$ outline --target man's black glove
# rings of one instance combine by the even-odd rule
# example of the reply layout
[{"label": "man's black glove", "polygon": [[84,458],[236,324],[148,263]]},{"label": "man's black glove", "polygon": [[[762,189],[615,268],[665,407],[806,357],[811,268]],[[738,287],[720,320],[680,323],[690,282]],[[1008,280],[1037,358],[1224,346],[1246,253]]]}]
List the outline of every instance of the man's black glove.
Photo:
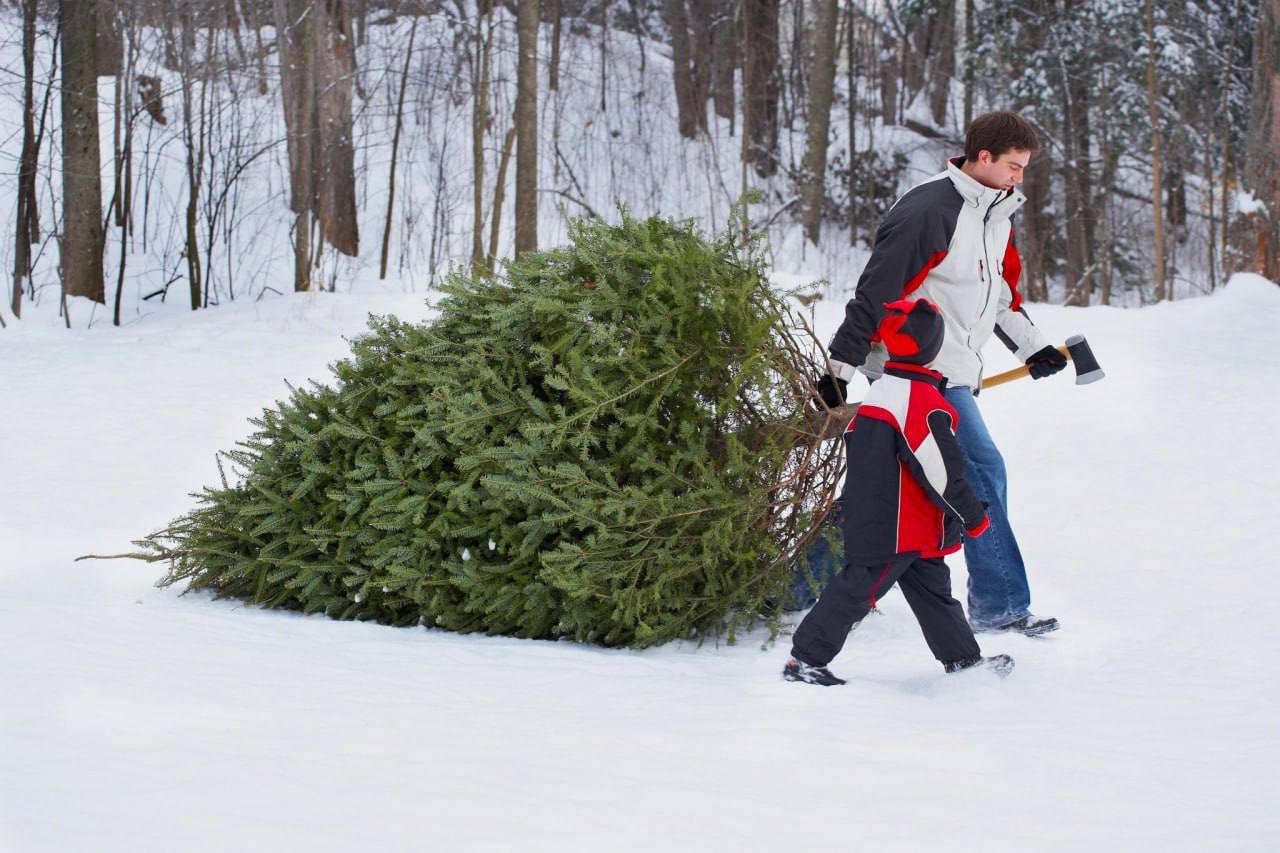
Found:
[{"label": "man's black glove", "polygon": [[1067,357],[1053,346],[1046,346],[1029,357],[1025,362],[1033,379],[1040,379],[1054,374],[1065,368],[1067,364]]},{"label": "man's black glove", "polygon": [[847,398],[847,381],[826,373],[817,382],[817,392],[828,408],[835,408],[843,404]]}]

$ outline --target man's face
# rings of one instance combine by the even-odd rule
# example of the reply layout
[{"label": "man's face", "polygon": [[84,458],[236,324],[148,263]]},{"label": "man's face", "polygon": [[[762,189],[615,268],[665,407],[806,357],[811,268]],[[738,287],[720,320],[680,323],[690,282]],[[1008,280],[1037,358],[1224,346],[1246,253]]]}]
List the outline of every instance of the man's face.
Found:
[{"label": "man's face", "polygon": [[1012,149],[994,158],[989,150],[984,149],[979,152],[972,174],[974,178],[987,187],[1008,191],[1012,190],[1023,181],[1025,169],[1031,158],[1031,152],[1020,149]]}]

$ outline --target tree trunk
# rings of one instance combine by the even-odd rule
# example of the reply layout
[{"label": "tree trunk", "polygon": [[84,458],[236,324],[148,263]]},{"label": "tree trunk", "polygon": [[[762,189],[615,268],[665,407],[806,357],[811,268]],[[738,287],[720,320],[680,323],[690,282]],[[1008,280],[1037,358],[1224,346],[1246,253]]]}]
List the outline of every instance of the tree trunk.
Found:
[{"label": "tree trunk", "polygon": [[1244,187],[1265,207],[1246,218],[1247,244],[1251,250],[1245,257],[1246,268],[1280,284],[1280,0],[1262,0],[1254,45],[1252,99],[1246,149]]},{"label": "tree trunk", "polygon": [[403,125],[404,105],[419,16],[413,16],[400,83],[393,134],[389,175],[389,187],[386,217],[380,255],[380,280],[385,279],[388,265],[390,232],[392,227],[399,145]]},{"label": "tree trunk", "polygon": [[509,127],[506,132],[495,180],[492,213],[490,220],[489,245],[485,263],[486,268],[492,270],[496,262],[502,212],[504,207],[507,178],[515,137],[515,127]]},{"label": "tree trunk", "polygon": [[806,237],[817,246],[824,205],[829,129],[834,85],[838,0],[823,0],[818,8],[814,34],[814,59],[809,88],[809,100],[806,147],[803,168],[804,179],[802,220]]},{"label": "tree trunk", "polygon": [[905,96],[901,99],[904,106],[909,106],[916,96],[924,89],[926,81],[926,62],[929,56],[929,39],[930,21],[923,10],[904,16],[903,26],[898,45]]},{"label": "tree trunk", "polygon": [[308,0],[274,0],[280,60],[280,70],[290,176],[290,208],[295,215],[294,231],[295,291],[310,290],[310,216],[314,203],[314,172],[312,160],[314,149],[314,72],[309,49],[314,40],[315,15],[310,13]]},{"label": "tree trunk", "polygon": [[598,65],[600,72],[600,93],[599,110],[603,112],[607,111],[607,78],[609,65],[608,52],[610,29],[611,0],[602,0],[602,6],[601,10],[602,22],[600,32],[600,53]]},{"label": "tree trunk", "polygon": [[1065,160],[1062,166],[1065,193],[1067,241],[1066,262],[1066,304],[1081,306],[1089,304],[1094,284],[1092,263],[1094,214],[1093,209],[1090,152],[1091,138],[1088,117],[1089,71],[1075,66],[1062,70],[1063,108],[1063,136]]},{"label": "tree trunk", "polygon": [[685,0],[665,0],[663,8],[665,20],[672,39],[673,82],[675,91],[679,132],[683,137],[691,139],[696,138],[699,128],[705,126],[705,116],[700,122],[699,113],[705,114],[705,104],[696,97],[692,65],[692,46]]},{"label": "tree trunk", "polygon": [[713,47],[712,24],[719,0],[691,0],[689,7],[690,12],[691,76],[693,98],[696,105],[696,117],[702,130],[707,128],[706,104],[711,97],[714,84],[715,66]]},{"label": "tree trunk", "polygon": [[484,188],[485,166],[484,138],[489,126],[489,94],[492,36],[492,2],[481,0],[478,5],[474,45],[474,54],[476,82],[473,97],[472,134],[473,184],[473,218],[472,267],[483,267],[485,260],[483,240],[484,218]]},{"label": "tree trunk", "polygon": [[1159,111],[1156,69],[1156,44],[1154,36],[1154,23],[1153,0],[1146,0],[1145,19],[1147,50],[1148,54],[1146,71],[1148,107],[1151,128],[1152,184],[1152,196],[1154,243],[1154,269],[1155,299],[1162,302],[1169,296],[1166,279],[1165,256],[1165,233],[1163,217],[1162,162],[1161,153],[1161,125]]},{"label": "tree trunk", "polygon": [[355,43],[348,0],[327,0],[314,6],[321,13],[316,48],[316,126],[318,146],[316,161],[318,202],[316,210],[322,236],[340,252],[353,257],[358,255],[358,230],[356,204],[353,128],[353,82],[355,78]]},{"label": "tree trunk", "polygon": [[66,295],[87,297],[99,303],[106,303],[102,256],[103,242],[96,50],[97,5],[95,0],[63,0],[60,4],[62,61],[62,143],[64,230],[61,257],[63,288]]},{"label": "tree trunk", "polygon": [[800,114],[801,106],[807,99],[807,85],[806,76],[809,71],[805,40],[807,35],[804,14],[805,2],[798,2],[791,5],[791,19],[789,23],[791,43],[787,52],[788,61],[784,74],[781,65],[779,70],[784,85],[780,85],[780,126],[789,131],[794,130],[796,121]]},{"label": "tree trunk", "polygon": [[848,210],[849,244],[855,246],[858,236],[858,226],[855,164],[859,155],[858,151],[857,124],[859,102],[858,95],[859,68],[857,61],[859,52],[857,48],[860,36],[859,27],[855,18],[853,4],[849,3],[846,7],[847,11],[845,15],[847,38],[845,45],[846,57],[846,89],[848,94],[847,125],[847,147],[848,165],[845,190],[849,199]]},{"label": "tree trunk", "polygon": [[135,115],[132,105],[132,94],[135,85],[137,56],[136,35],[131,17],[121,21],[123,31],[122,37],[127,44],[124,67],[117,79],[116,105],[123,115],[124,127],[124,137],[119,157],[123,162],[123,175],[118,175],[116,206],[120,228],[120,257],[116,272],[116,288],[114,300],[113,325],[121,326],[123,290],[130,243],[133,231],[132,204],[133,180],[133,134]]},{"label": "tree trunk", "polygon": [[930,39],[928,47],[929,63],[929,78],[928,82],[930,111],[935,126],[942,128],[946,126],[946,115],[951,82],[955,75],[956,51],[956,17],[955,0],[941,0],[935,4],[930,21]]},{"label": "tree trunk", "polygon": [[881,42],[879,46],[876,70],[879,75],[882,122],[886,125],[896,125],[898,121],[899,105],[901,94],[900,69],[896,60],[896,50],[885,48]]},{"label": "tree trunk", "polygon": [[290,208],[298,217],[295,229],[295,290],[308,290],[310,261],[309,228],[313,216],[319,225],[321,237],[343,253],[352,256],[358,255],[358,229],[356,220],[352,115],[352,87],[354,75],[354,40],[347,0],[275,0],[275,15],[280,49],[282,90],[290,167]]},{"label": "tree trunk", "polygon": [[1175,243],[1181,245],[1188,241],[1188,215],[1185,171],[1181,158],[1174,156],[1166,157],[1165,206],[1165,223]]},{"label": "tree trunk", "polygon": [[551,0],[552,35],[550,53],[548,85],[549,91],[558,91],[559,87],[560,59],[561,51],[561,35],[563,14],[562,9],[562,0]]},{"label": "tree trunk", "polygon": [[92,0],[96,5],[96,27],[95,66],[97,76],[119,76],[123,67],[123,39],[117,15],[118,0]]},{"label": "tree trunk", "polygon": [[[369,0],[355,0],[354,15],[356,26],[357,47],[362,47],[366,44],[369,10]],[[413,15],[414,22],[416,22],[418,15]]]},{"label": "tree trunk", "polygon": [[744,65],[746,69],[744,134],[748,140],[747,159],[760,177],[769,177],[776,173],[778,166],[778,105],[780,96],[778,30],[779,0],[744,0]]},{"label": "tree trunk", "polygon": [[[203,128],[197,130],[192,93],[194,70],[196,24],[192,0],[187,0],[180,6],[180,44],[179,59],[182,94],[183,132],[188,195],[185,216],[185,236],[184,255],[186,260],[191,310],[198,310],[207,300],[207,291],[202,279],[201,256],[198,237],[198,212],[203,173]],[[202,98],[200,117],[204,117]]]},{"label": "tree trunk", "polygon": [[1048,300],[1046,267],[1047,247],[1052,236],[1054,226],[1045,212],[1049,201],[1053,168],[1047,147],[1033,157],[1027,169],[1022,190],[1027,200],[1019,212],[1016,244],[1022,260],[1023,275],[1021,289],[1028,300],[1036,302],[1044,302]]},{"label": "tree trunk", "polygon": [[[1232,178],[1231,168],[1232,154],[1231,142],[1233,134],[1232,129],[1230,97],[1234,65],[1234,54],[1239,33],[1237,28],[1233,27],[1228,42],[1221,85],[1222,89],[1222,98],[1220,106],[1221,118],[1223,124],[1221,129],[1223,142],[1221,184],[1220,237],[1219,254],[1224,267],[1224,274],[1230,274],[1225,265],[1230,252],[1229,241],[1230,224],[1231,220],[1229,203]],[[1231,20],[1235,21],[1239,19],[1241,0],[1235,0]]]},{"label": "tree trunk", "polygon": [[1115,176],[1118,163],[1118,152],[1103,151],[1104,166],[1099,196],[1101,212],[1099,220],[1099,238],[1101,246],[1101,256],[1098,262],[1098,277],[1100,284],[1100,305],[1111,305],[1114,286],[1115,230]]},{"label": "tree trunk", "polygon": [[515,255],[537,250],[538,179],[537,168],[538,141],[537,130],[537,46],[539,15],[539,0],[519,0],[517,14],[518,56],[515,120],[516,134]]},{"label": "tree trunk", "polygon": [[34,203],[36,175],[38,163],[38,145],[35,134],[34,70],[37,0],[22,0],[23,34],[22,48],[23,58],[23,140],[19,164],[14,262],[14,280],[10,306],[14,316],[20,318],[24,286],[31,273],[32,218],[35,213]]},{"label": "tree trunk", "polygon": [[712,4],[713,16],[711,27],[713,78],[712,88],[715,114],[722,118],[733,120],[736,114],[735,91],[735,73],[737,66],[737,48],[735,12],[736,4],[729,0],[717,0]]},{"label": "tree trunk", "polygon": [[964,13],[963,17],[965,38],[964,55],[964,69],[963,73],[964,85],[963,125],[966,129],[974,118],[975,73],[975,61],[971,53],[973,45],[975,41],[973,32],[975,24],[974,8],[976,0],[961,0],[964,4]]}]

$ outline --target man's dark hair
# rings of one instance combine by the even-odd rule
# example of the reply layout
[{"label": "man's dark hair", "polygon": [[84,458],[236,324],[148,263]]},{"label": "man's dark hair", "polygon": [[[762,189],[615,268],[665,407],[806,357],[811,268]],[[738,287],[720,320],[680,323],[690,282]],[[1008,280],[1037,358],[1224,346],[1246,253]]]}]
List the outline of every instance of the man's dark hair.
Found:
[{"label": "man's dark hair", "polygon": [[969,161],[976,161],[981,150],[989,150],[994,160],[1012,149],[1025,150],[1035,154],[1040,148],[1036,132],[1029,122],[1015,112],[991,112],[979,116],[972,121],[967,130],[965,141],[965,158]]}]

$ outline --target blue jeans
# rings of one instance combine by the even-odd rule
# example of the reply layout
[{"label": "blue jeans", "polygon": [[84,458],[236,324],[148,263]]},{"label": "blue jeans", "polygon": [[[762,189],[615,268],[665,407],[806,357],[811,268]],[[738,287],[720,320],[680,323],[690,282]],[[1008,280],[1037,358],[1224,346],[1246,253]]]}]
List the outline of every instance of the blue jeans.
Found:
[{"label": "blue jeans", "polygon": [[[793,568],[790,596],[783,610],[792,611],[806,610],[814,605],[831,579],[844,568],[842,527],[843,513],[843,497],[836,499],[822,527],[822,533],[810,546],[802,558],[797,560]],[[810,582],[810,576],[816,581],[816,585]]]},{"label": "blue jeans", "polygon": [[944,392],[946,400],[958,411],[957,439],[966,457],[966,479],[977,497],[987,503],[990,526],[982,536],[965,540],[964,551],[969,574],[968,589],[968,618],[975,630],[999,626],[1028,615],[1030,592],[1024,564],[1007,515],[1007,480],[1004,462],[987,429],[970,387],[949,387]]}]

